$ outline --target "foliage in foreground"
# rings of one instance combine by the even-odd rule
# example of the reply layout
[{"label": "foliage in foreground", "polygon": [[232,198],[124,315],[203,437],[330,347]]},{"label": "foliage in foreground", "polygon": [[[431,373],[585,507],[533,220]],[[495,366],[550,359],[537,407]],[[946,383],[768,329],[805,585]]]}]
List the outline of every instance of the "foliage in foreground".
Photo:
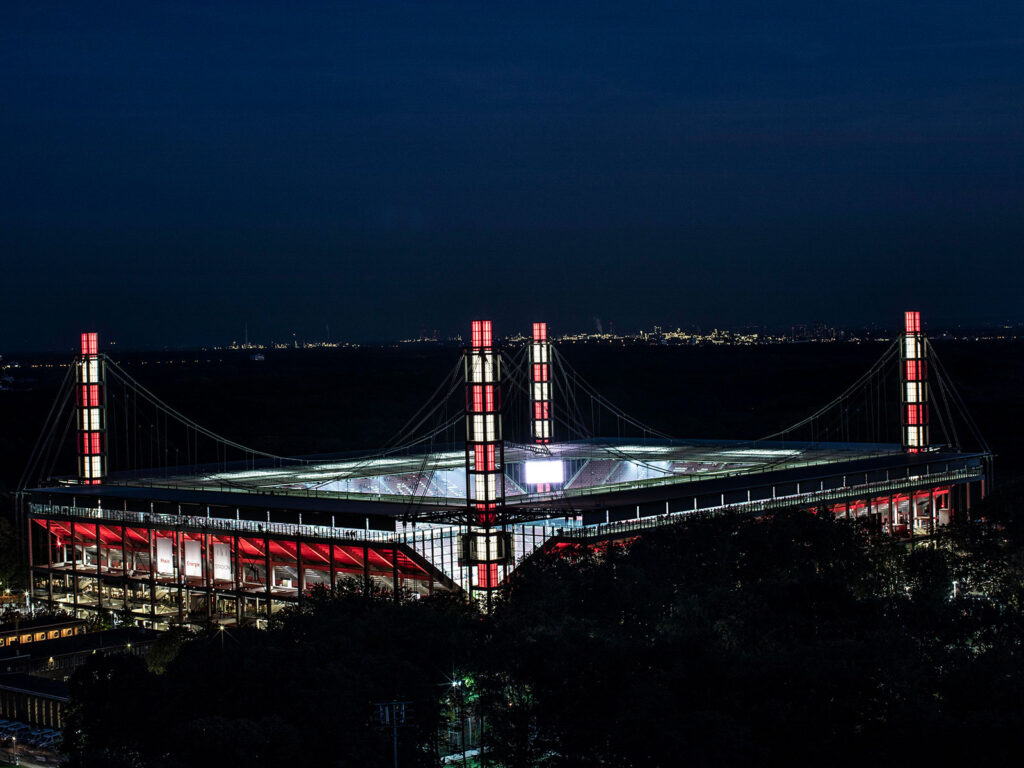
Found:
[{"label": "foliage in foreground", "polygon": [[1010,504],[997,498],[987,506],[988,521],[954,525],[932,544],[909,547],[852,524],[791,512],[760,520],[729,517],[698,518],[654,536],[600,554],[540,559],[520,571],[493,616],[483,617],[457,600],[441,598],[396,604],[385,595],[315,595],[265,632],[230,630],[223,652],[217,634],[185,641],[160,675],[132,657],[97,660],[73,677],[73,707],[66,731],[75,766],[276,765],[298,760],[322,766],[391,765],[390,734],[375,725],[374,701],[414,700],[416,726],[401,734],[401,766],[438,765],[437,732],[452,673],[471,675],[486,719],[484,762],[503,766],[628,766],[721,765],[784,760],[800,765],[1010,760],[1021,752],[1019,725],[1024,719],[1024,540]]},{"label": "foliage in foreground", "polygon": [[300,607],[285,612],[269,631],[227,629],[223,644],[217,631],[184,643],[161,675],[151,671],[136,657],[101,658],[77,671],[71,680],[73,705],[65,729],[65,745],[72,765],[191,766],[278,766],[296,761],[321,766],[374,766],[391,764],[391,733],[377,727],[374,703],[396,699],[413,701],[416,726],[401,739],[401,765],[437,765],[435,739],[441,715],[438,681],[444,681],[458,660],[467,656],[475,613],[460,600],[443,597],[400,604],[384,598],[348,592],[335,598],[317,592]]}]

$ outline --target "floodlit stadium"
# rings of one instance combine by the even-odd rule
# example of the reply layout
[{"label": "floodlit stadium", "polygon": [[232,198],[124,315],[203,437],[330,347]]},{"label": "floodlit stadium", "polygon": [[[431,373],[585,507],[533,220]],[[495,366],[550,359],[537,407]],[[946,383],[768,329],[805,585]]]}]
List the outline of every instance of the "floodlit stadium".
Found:
[{"label": "floodlit stadium", "polygon": [[[649,441],[645,443],[590,441],[548,444],[541,455],[530,447],[505,446],[505,495],[507,508],[553,503],[570,497],[585,505],[592,496],[639,489],[838,462],[902,452],[898,445],[803,445],[796,447],[750,447],[744,442],[734,444],[687,441]],[[295,467],[274,467],[174,476],[131,476],[122,481],[132,485],[227,492],[297,495],[307,497],[387,502],[404,506],[413,497],[419,505],[455,510],[466,507],[466,468],[464,451],[454,450],[427,454],[381,458],[328,461]],[[117,484],[123,480],[112,474],[106,483]]]},{"label": "floodlit stadium", "polygon": [[[908,313],[905,331],[874,367],[835,401],[785,432],[755,441],[677,440],[639,424],[636,437],[587,437],[573,420],[573,379],[559,375],[559,360],[542,323],[535,324],[532,340],[518,353],[497,348],[487,322],[474,323],[472,341],[439,399],[458,394],[461,412],[428,431],[429,437],[359,455],[299,458],[272,456],[231,443],[192,423],[150,394],[147,400],[181,423],[185,441],[200,459],[199,438],[218,444],[217,460],[174,466],[121,469],[110,465],[116,397],[106,391],[118,383],[141,399],[146,390],[98,351],[94,333],[84,335],[82,355],[75,361],[67,408],[75,414],[77,475],[48,474],[23,488],[34,602],[82,615],[101,610],[130,614],[138,623],[159,628],[182,624],[262,624],[273,612],[302,599],[313,589],[376,588],[415,598],[439,591],[462,591],[489,603],[524,562],[543,553],[572,552],[647,535],[694,514],[726,511],[754,515],[791,507],[852,519],[899,537],[927,536],[984,495],[991,478],[991,455],[982,440],[974,451],[931,439],[929,383],[952,402],[955,391],[942,377],[915,313]],[[885,372],[893,373],[900,423],[890,426],[901,442],[799,440],[800,430],[822,424],[836,408],[847,408],[859,389],[876,383]],[[514,412],[521,413],[519,442],[505,437]]]}]

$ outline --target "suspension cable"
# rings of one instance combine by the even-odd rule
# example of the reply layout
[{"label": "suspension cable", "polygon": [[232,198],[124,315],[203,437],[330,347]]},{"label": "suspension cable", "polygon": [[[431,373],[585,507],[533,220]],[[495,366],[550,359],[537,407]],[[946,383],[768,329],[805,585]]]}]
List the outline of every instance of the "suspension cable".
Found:
[{"label": "suspension cable", "polygon": [[822,415],[847,398],[879,372],[883,365],[887,363],[896,351],[898,347],[898,342],[893,342],[871,368],[859,377],[837,397],[804,419],[784,429],[761,438],[753,442],[770,441],[794,431],[816,420]]},{"label": "suspension cable", "polygon": [[40,464],[48,454],[57,424],[60,420],[71,399],[71,390],[70,381],[74,367],[74,364],[68,366],[64,376],[58,388],[58,393],[50,408],[42,428],[29,455],[29,459],[18,482],[18,488],[23,489],[37,481],[32,478]]}]

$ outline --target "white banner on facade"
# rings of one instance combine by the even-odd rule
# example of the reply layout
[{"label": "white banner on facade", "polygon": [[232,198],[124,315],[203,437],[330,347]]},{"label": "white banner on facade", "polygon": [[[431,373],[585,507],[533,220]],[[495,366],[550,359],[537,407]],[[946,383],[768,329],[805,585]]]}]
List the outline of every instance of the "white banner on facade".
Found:
[{"label": "white banner on facade", "polygon": [[213,543],[213,574],[215,580],[229,581],[232,579],[231,554],[229,545],[221,543]]},{"label": "white banner on facade", "polygon": [[202,577],[203,573],[201,558],[202,558],[200,542],[186,540],[184,544],[184,561],[185,559],[184,574],[187,577]]},{"label": "white banner on facade", "polygon": [[173,554],[172,556],[173,543],[170,538],[165,538],[157,537],[155,541],[156,553],[156,572],[159,574],[173,574]]}]

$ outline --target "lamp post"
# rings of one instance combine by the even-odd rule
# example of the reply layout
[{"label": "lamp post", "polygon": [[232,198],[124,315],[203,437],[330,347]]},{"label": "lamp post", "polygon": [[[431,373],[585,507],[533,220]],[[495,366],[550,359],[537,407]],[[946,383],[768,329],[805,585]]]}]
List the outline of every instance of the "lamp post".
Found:
[{"label": "lamp post", "polygon": [[392,701],[377,703],[379,721],[381,726],[386,727],[390,726],[392,730],[394,768],[398,768],[398,742],[397,735],[399,726],[405,727],[411,723],[410,701]]},{"label": "lamp post", "polygon": [[13,745],[13,749],[14,755],[13,755],[15,767],[16,766],[20,765],[20,762],[18,753],[17,740],[16,736],[12,737]]},{"label": "lamp post", "polygon": [[463,756],[462,762],[465,767],[468,761],[467,752],[467,748],[466,727],[464,713],[464,705],[463,680],[459,679],[452,681],[452,687],[458,691],[457,697],[460,732],[460,740]]}]

